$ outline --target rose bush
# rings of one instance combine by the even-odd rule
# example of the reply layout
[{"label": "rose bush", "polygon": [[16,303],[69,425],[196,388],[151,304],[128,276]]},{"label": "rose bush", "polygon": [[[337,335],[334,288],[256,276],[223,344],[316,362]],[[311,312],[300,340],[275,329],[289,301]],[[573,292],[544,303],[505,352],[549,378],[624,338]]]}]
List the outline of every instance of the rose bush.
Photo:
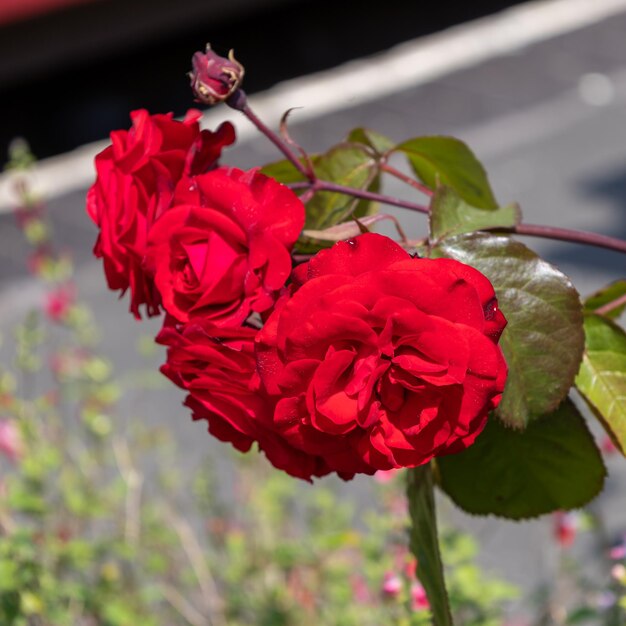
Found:
[{"label": "rose bush", "polygon": [[283,297],[257,337],[258,369],[264,388],[276,401],[271,428],[299,451],[319,458],[342,476],[420,465],[437,456],[461,451],[474,441],[486,423],[488,412],[499,403],[508,370],[497,341],[506,323],[498,307],[493,288],[483,274],[455,260],[414,258],[389,238],[374,234],[365,234],[319,253],[294,273],[295,293]]},{"label": "rose bush", "polygon": [[484,426],[488,411],[496,406],[505,383],[506,366],[497,342],[505,323],[488,280],[477,271],[456,261],[415,259],[387,237],[367,233],[322,252],[294,271],[291,293],[285,292],[261,331],[251,328],[219,328],[206,316],[181,325],[170,318],[156,340],[169,347],[163,373],[189,393],[186,402],[196,419],[207,419],[210,433],[246,452],[255,440],[275,466],[305,480],[335,471],[346,480],[357,474],[421,465],[435,456],[459,451],[473,442]]},{"label": "rose bush", "polygon": [[290,274],[292,266],[290,252],[304,225],[304,206],[294,193],[286,187],[256,171],[245,172],[234,168],[221,168],[193,178],[192,187],[183,189],[173,208],[156,221],[148,237],[147,264],[154,273],[154,280],[162,298],[164,308],[180,322],[195,317],[203,317],[219,325],[241,325],[252,312],[264,312],[271,307]]},{"label": "rose bush", "polygon": [[100,231],[93,251],[97,257],[102,258],[108,286],[114,290],[130,291],[130,310],[136,317],[140,318],[140,306],[144,305],[147,315],[157,315],[160,310],[160,296],[143,264],[149,228],[160,215],[170,207],[176,187],[187,177],[205,172],[215,166],[223,148],[235,141],[233,125],[224,122],[215,132],[200,130],[198,122],[201,114],[196,110],[190,110],[183,121],[174,120],[172,115],[150,115],[145,109],[131,112],[132,126],[131,130],[118,130],[111,133],[112,144],[96,156],[95,162],[97,177],[87,196],[87,212]]},{"label": "rose bush", "polygon": [[[226,60],[209,49],[192,57],[191,87],[197,100],[205,104],[224,102],[247,118],[283,155],[285,159],[247,172],[216,166],[222,148],[233,141],[232,127],[223,124],[214,135],[199,131],[194,112],[183,121],[135,112],[133,129],[112,134],[113,145],[97,157],[98,178],[88,195],[88,211],[101,230],[94,252],[103,259],[109,287],[131,291],[131,309],[137,317],[142,304],[150,315],[168,312],[158,342],[168,347],[163,373],[188,393],[185,403],[216,437],[245,452],[256,442],[274,466],[305,480],[335,472],[342,478],[408,468],[407,495],[411,518],[410,541],[435,626],[452,626],[436,530],[435,484],[467,513],[497,515],[516,520],[583,506],[601,491],[606,474],[601,455],[581,413],[567,396],[573,387],[591,407],[619,451],[626,449],[623,408],[626,341],[623,328],[616,322],[626,306],[626,281],[615,281],[582,302],[568,277],[515,239],[516,235],[546,237],[626,253],[626,242],[606,235],[525,223],[518,205],[498,203],[482,165],[466,144],[449,136],[423,136],[396,141],[367,128],[355,128],[324,153],[310,154],[291,137],[286,111],[277,133],[256,114],[240,84],[245,70],[231,55]],[[429,217],[429,231],[412,240],[394,214],[377,213],[380,205],[400,207]],[[407,183],[420,202],[381,193],[388,177]],[[367,230],[383,219],[394,223],[401,243]],[[405,158],[411,175],[392,165],[396,157]],[[503,354],[498,344],[506,323],[509,319]],[[29,216],[29,230],[42,229],[35,216]],[[429,460],[439,457],[434,473]]]}]

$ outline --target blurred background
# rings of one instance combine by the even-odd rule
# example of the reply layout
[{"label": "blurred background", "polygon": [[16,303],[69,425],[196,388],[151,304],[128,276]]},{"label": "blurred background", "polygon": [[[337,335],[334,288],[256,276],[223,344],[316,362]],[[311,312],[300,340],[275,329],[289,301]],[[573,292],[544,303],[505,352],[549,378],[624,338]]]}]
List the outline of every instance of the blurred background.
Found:
[{"label": "blurred background", "polygon": [[247,68],[246,88],[251,94],[290,78],[333,67],[345,61],[382,51],[394,45],[516,4],[511,0],[478,0],[474,2],[437,2],[428,7],[406,0],[393,0],[374,10],[355,0],[338,2],[303,0],[185,0],[174,3],[168,0],[3,0],[0,4],[0,85],[3,114],[12,121],[1,128],[0,146],[16,135],[29,137],[33,150],[41,159],[108,136],[110,129],[126,126],[129,110],[142,107],[155,111],[172,111],[181,116],[191,104],[186,76],[191,55],[210,41],[216,50],[234,49]]},{"label": "blurred background", "polygon": [[[277,125],[282,109],[303,106],[290,117],[293,136],[310,151],[323,151],[357,126],[367,126],[397,141],[418,135],[451,134],[467,142],[486,167],[499,202],[520,201],[526,222],[567,226],[626,238],[626,0],[544,0],[522,3],[499,0],[421,3],[389,0],[373,9],[358,1],[255,0],[0,0],[0,160],[7,161],[9,143],[16,137],[25,137],[40,162],[30,184],[47,197],[47,214],[57,245],[74,257],[76,290],[93,311],[102,336],[101,355],[120,377],[146,362],[130,348],[157,333],[159,321],[135,322],[127,312],[127,303],[106,290],[102,269],[90,253],[96,233],[84,212],[85,193],[92,180],[92,160],[111,130],[129,127],[128,111],[139,108],[182,115],[193,104],[186,77],[192,53],[209,41],[219,53],[232,48],[246,68],[245,87],[270,123]],[[523,614],[530,615],[528,597],[546,588],[567,568],[563,530],[553,518],[520,523],[464,517],[442,499],[441,507],[449,523],[470,532],[480,545],[480,565],[522,588],[526,602]],[[132,420],[168,430],[178,449],[169,462],[190,479],[201,475],[208,455],[229,467],[225,447],[204,434],[204,424],[192,424],[179,392],[169,385],[146,388],[128,383],[113,419],[125,429]],[[7,336],[28,311],[45,303],[45,290],[28,269],[29,248],[10,210],[15,194],[6,174],[0,180],[0,331]],[[613,252],[542,240],[526,240],[528,245],[570,276],[583,296],[626,275],[624,257]],[[606,457],[611,477],[593,513],[600,516],[607,541],[615,543],[626,530],[626,471],[624,458]],[[249,126],[228,111],[208,112],[205,123],[211,127],[225,117],[236,122],[241,141],[223,155],[226,163],[248,168],[280,158],[272,146],[251,133]],[[359,480],[336,488],[359,509],[371,499],[371,481]],[[577,547],[581,562],[600,562],[605,555],[592,534]],[[410,236],[423,237],[428,226],[422,217],[395,212]],[[412,191],[391,180],[385,191],[409,199]],[[590,526],[583,517],[566,520],[575,531]],[[148,354],[153,372],[164,357],[159,350]],[[607,563],[597,565],[603,581],[610,579]],[[316,487],[297,484],[298,494],[312,494]],[[567,623],[552,616],[536,624]],[[8,367],[11,343],[1,352]],[[576,585],[570,581],[564,587],[571,594]],[[535,605],[546,601],[535,595]]]}]

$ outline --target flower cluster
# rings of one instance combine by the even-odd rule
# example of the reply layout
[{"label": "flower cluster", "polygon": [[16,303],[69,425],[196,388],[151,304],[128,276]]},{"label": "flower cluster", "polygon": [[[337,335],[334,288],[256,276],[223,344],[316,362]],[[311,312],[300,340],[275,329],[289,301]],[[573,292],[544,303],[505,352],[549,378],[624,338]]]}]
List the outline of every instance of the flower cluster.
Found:
[{"label": "flower cluster", "polygon": [[149,316],[165,312],[163,327],[156,340],[167,347],[167,361],[161,371],[188,394],[185,403],[195,419],[206,420],[211,434],[245,452],[256,442],[274,466],[305,480],[335,472],[343,478],[424,464],[437,456],[457,452],[472,444],[502,395],[507,370],[498,341],[505,324],[490,282],[479,271],[454,260],[416,258],[387,236],[366,233],[322,251],[294,268],[292,253],[305,222],[305,207],[292,190],[259,172],[217,166],[223,148],[234,141],[233,127],[226,123],[214,132],[199,129],[197,112],[191,110],[183,121],[139,111],[132,114],[133,129],[111,133],[112,144],[96,157],[97,179],[88,195],[87,210],[100,230],[94,253],[102,258],[109,287],[130,292],[132,314],[139,318],[142,305]]}]

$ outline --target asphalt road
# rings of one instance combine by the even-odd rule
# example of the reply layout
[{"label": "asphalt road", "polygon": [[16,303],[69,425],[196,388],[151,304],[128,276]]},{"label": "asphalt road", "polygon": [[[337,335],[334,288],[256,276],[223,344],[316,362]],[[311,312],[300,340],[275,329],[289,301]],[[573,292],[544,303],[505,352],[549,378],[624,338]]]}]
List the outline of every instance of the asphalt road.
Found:
[{"label": "asphalt road", "polygon": [[[300,124],[292,125],[293,136],[311,151],[322,150],[353,127],[365,125],[397,140],[423,134],[451,134],[467,141],[486,166],[499,201],[520,201],[526,222],[567,226],[626,238],[626,18],[625,13],[589,27],[529,47],[517,53],[493,58],[475,67],[449,74],[422,86]],[[59,239],[77,258],[79,292],[93,306],[104,329],[106,353],[121,371],[137,362],[127,347],[142,333],[156,333],[158,322],[136,323],[126,312],[126,303],[106,290],[101,268],[90,255],[96,232],[84,214],[84,189],[49,201],[50,213]],[[446,516],[473,530],[481,540],[484,564],[501,572],[510,580],[531,589],[553,574],[557,562],[548,519],[516,524],[488,519],[469,518],[454,512],[442,498],[441,506]],[[581,293],[586,294],[612,280],[626,276],[625,258],[613,252],[544,240],[526,240],[530,246],[570,276]],[[222,446],[198,433],[204,426],[192,423],[180,405],[183,396],[175,389],[167,387],[134,399],[134,414],[140,412],[155,424],[175,424],[174,431],[181,444],[181,465],[191,472],[196,471],[206,453],[218,453]],[[10,215],[0,215],[0,325],[4,330],[41,296],[24,270],[25,251]],[[606,515],[610,532],[626,531],[626,464],[622,458],[608,460],[612,476],[599,503]],[[256,138],[231,149],[225,159],[232,165],[249,167],[278,158],[272,146]],[[396,211],[413,237],[426,234],[426,222],[422,216]],[[357,499],[367,492],[367,481],[357,480],[345,491]],[[391,193],[411,198],[411,192],[394,182],[385,189]]]}]

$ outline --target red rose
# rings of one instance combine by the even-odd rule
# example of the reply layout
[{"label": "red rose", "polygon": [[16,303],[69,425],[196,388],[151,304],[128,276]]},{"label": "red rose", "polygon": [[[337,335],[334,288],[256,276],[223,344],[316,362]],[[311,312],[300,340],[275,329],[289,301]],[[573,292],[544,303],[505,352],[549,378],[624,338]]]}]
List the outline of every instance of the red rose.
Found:
[{"label": "red rose", "polygon": [[96,156],[97,180],[87,193],[87,211],[100,230],[93,253],[103,260],[108,286],[114,290],[131,290],[130,309],[136,317],[140,317],[139,306],[145,303],[147,315],[159,314],[160,298],[150,275],[146,273],[143,265],[148,231],[154,221],[170,206],[176,187],[184,177],[202,173],[215,166],[223,147],[234,142],[234,128],[228,123],[222,124],[215,133],[199,130],[200,111],[190,110],[183,122],[174,120],[172,115],[150,115],[145,109],[131,112],[133,126],[129,131],[119,130],[111,133],[112,144]]},{"label": "red rose", "polygon": [[228,99],[240,86],[244,76],[244,68],[234,57],[234,52],[231,50],[227,58],[222,57],[211,50],[210,45],[207,44],[205,52],[196,52],[192,58],[192,70],[189,74],[191,81],[191,87],[198,101],[208,105],[214,105]]},{"label": "red rose", "polygon": [[365,234],[321,252],[294,272],[297,292],[281,300],[257,337],[258,371],[266,390],[276,401],[271,428],[294,448],[320,458],[333,470],[345,476],[424,464],[434,457],[459,451],[470,445],[485,426],[488,412],[498,404],[506,378],[506,365],[497,341],[506,323],[497,306],[494,291],[487,278],[474,269],[451,259],[414,259],[389,238],[374,234]]},{"label": "red rose", "polygon": [[194,179],[194,192],[186,191],[177,202],[184,201],[188,204],[178,204],[163,215],[154,225],[149,234],[147,264],[154,272],[154,280],[162,298],[163,307],[179,322],[200,316],[218,325],[240,325],[253,312],[263,312],[271,307],[292,269],[290,251],[304,225],[304,206],[291,190],[256,171],[244,172],[237,169],[220,168]]},{"label": "red rose", "polygon": [[185,324],[178,324],[169,318],[156,340],[168,347],[166,364],[160,370],[176,384],[188,392],[185,403],[192,411],[194,420],[207,420],[210,432],[222,441],[229,442],[240,451],[248,451],[255,440],[275,466],[301,478],[309,479],[312,475],[320,476],[331,471],[319,457],[311,456],[291,447],[277,434],[272,431],[273,402],[259,387],[254,350],[254,340],[258,331],[247,327],[227,328],[216,327],[205,319],[195,319]]}]

